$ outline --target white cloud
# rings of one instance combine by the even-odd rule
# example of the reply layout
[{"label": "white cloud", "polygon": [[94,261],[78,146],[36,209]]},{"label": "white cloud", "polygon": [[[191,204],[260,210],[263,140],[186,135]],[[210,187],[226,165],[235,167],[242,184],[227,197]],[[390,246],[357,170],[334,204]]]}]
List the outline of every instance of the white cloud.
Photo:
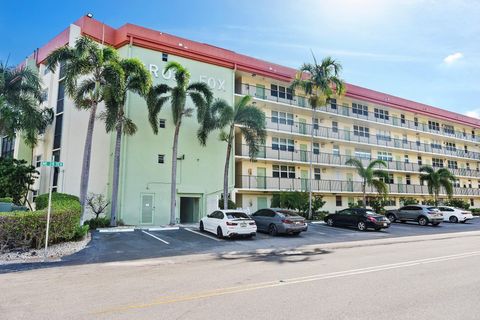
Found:
[{"label": "white cloud", "polygon": [[451,64],[463,58],[464,57],[463,53],[459,52],[457,52],[452,54],[451,54],[446,57],[443,59],[444,63],[449,64]]},{"label": "white cloud", "polygon": [[480,107],[479,109],[475,109],[465,112],[465,115],[470,117],[480,119]]}]

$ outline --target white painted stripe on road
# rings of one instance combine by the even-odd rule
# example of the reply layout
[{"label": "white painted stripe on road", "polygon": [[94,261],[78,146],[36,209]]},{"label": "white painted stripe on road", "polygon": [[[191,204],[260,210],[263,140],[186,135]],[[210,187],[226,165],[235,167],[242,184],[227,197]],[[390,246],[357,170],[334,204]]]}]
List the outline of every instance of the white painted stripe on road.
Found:
[{"label": "white painted stripe on road", "polygon": [[135,230],[132,228],[121,228],[117,229],[113,228],[97,228],[97,230],[101,233],[108,233],[125,232],[132,232]]},{"label": "white painted stripe on road", "polygon": [[207,235],[197,231],[193,230],[189,228],[183,228],[186,230],[193,233],[203,236],[216,241],[220,241],[221,240],[212,236]]},{"label": "white painted stripe on road", "polygon": [[158,231],[175,230],[179,230],[179,227],[149,227],[151,228],[147,228],[143,230],[152,231]]},{"label": "white painted stripe on road", "polygon": [[323,221],[311,221],[310,224],[325,224],[325,222]]},{"label": "white painted stripe on road", "polygon": [[168,245],[169,245],[169,242],[166,241],[150,233],[143,230],[142,231],[142,232],[162,242]]}]

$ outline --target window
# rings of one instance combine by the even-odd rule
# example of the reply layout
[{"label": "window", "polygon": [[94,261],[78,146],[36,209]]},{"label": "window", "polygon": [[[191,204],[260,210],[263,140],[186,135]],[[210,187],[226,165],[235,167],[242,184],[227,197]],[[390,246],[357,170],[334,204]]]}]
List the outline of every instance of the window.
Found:
[{"label": "window", "polygon": [[340,196],[336,196],[336,205],[337,207],[341,207],[342,205],[342,197]]},{"label": "window", "polygon": [[313,143],[313,154],[317,154],[317,156],[320,152],[320,148],[319,143]]},{"label": "window", "polygon": [[385,120],[389,120],[389,112],[386,110],[375,108],[374,109],[374,114],[375,118],[377,118]]},{"label": "window", "polygon": [[38,168],[41,166],[42,155],[41,157],[41,155],[37,155],[35,158],[35,167]]},{"label": "window", "polygon": [[393,174],[388,173],[390,174],[388,174],[388,179],[386,179],[383,177],[379,177],[379,180],[382,181],[387,184],[393,184],[394,182],[394,178]]},{"label": "window", "polygon": [[61,144],[61,140],[63,123],[63,114],[55,115],[54,139],[53,144],[53,149],[57,149],[60,148]]},{"label": "window", "polygon": [[411,184],[411,176],[410,175],[406,175],[406,184],[409,185]]},{"label": "window", "polygon": [[271,121],[275,123],[286,124],[293,125],[294,123],[294,115],[290,113],[289,113],[273,111],[271,112],[272,118],[271,116]]},{"label": "window", "polygon": [[319,128],[319,121],[316,117],[314,120],[313,118],[313,126],[315,130],[318,130]]},{"label": "window", "polygon": [[1,157],[5,158],[7,157],[11,157],[12,159],[14,154],[15,138],[9,139],[11,138],[5,137],[2,138],[1,149]]},{"label": "window", "polygon": [[162,53],[162,61],[167,62],[168,60],[168,54],[166,53]]},{"label": "window", "polygon": [[356,158],[365,159],[371,159],[371,151],[369,150],[355,149],[355,156]]},{"label": "window", "polygon": [[409,156],[408,155],[404,155],[404,161],[405,163],[409,163]]},{"label": "window", "polygon": [[60,61],[59,72],[59,79],[63,79],[65,77],[66,67],[66,63],[62,61],[61,63]]},{"label": "window", "polygon": [[286,88],[282,86],[278,86],[278,97],[284,99],[285,99],[286,95]]},{"label": "window", "polygon": [[332,121],[332,132],[337,133],[338,131],[338,122],[334,121]]},{"label": "window", "polygon": [[406,134],[403,134],[402,137],[402,143],[407,144],[408,143],[408,139]]},{"label": "window", "polygon": [[294,140],[281,138],[272,137],[272,149],[275,150],[279,150],[293,152],[294,150]]},{"label": "window", "polygon": [[473,129],[471,133],[472,134],[472,138],[475,138],[475,132]]},{"label": "window", "polygon": [[442,146],[439,140],[431,140],[431,148],[434,149],[442,149]]},{"label": "window", "polygon": [[297,96],[298,104],[301,107],[306,107],[306,101],[305,97],[301,96]]},{"label": "window", "polygon": [[354,135],[357,136],[364,137],[368,138],[369,136],[369,128],[367,127],[360,126],[354,125]]},{"label": "window", "polygon": [[64,82],[64,81],[60,81],[62,82],[59,82],[57,98],[56,111],[57,114],[63,112],[64,108],[65,87]]},{"label": "window", "polygon": [[163,164],[164,162],[165,155],[163,154],[158,154],[158,163]]},{"label": "window", "polygon": [[470,170],[470,164],[468,163],[466,163],[466,169],[469,170]]},{"label": "window", "polygon": [[430,130],[439,131],[440,131],[440,126],[438,122],[432,121],[429,120],[428,122],[428,126]]},{"label": "window", "polygon": [[414,126],[417,127],[418,127],[419,122],[418,124],[418,118],[416,117],[414,117]]},{"label": "window", "polygon": [[376,133],[377,140],[387,141],[391,141],[391,135],[390,131],[386,130],[377,130]]},{"label": "window", "polygon": [[352,113],[365,116],[368,116],[368,106],[359,104],[357,103],[352,103]]},{"label": "window", "polygon": [[340,155],[339,146],[337,145],[333,145],[332,154],[337,156]]},{"label": "window", "polygon": [[468,147],[466,144],[464,147],[464,152],[467,153],[468,153]]},{"label": "window", "polygon": [[422,157],[421,156],[417,156],[417,161],[419,166],[420,165],[421,167],[422,163]]},{"label": "window", "polygon": [[292,89],[288,88],[286,88],[287,98],[288,100],[292,100],[293,98],[293,93]]},{"label": "window", "polygon": [[329,103],[331,108],[332,109],[336,110],[337,108],[337,100],[332,98],[328,98],[330,99],[327,99],[327,103]]},{"label": "window", "polygon": [[435,167],[443,167],[443,160],[438,158],[432,158],[432,166]]},{"label": "window", "polygon": [[405,124],[406,122],[405,115],[403,114],[402,113],[400,117],[401,123],[401,124]]},{"label": "window", "polygon": [[445,142],[445,149],[451,151],[456,151],[456,144],[453,142]]},{"label": "window", "polygon": [[166,124],[166,119],[159,119],[159,127],[161,128],[165,128]]},{"label": "window", "polygon": [[314,179],[317,180],[321,180],[321,169],[319,168],[314,168]]},{"label": "window", "polygon": [[447,163],[448,168],[451,169],[458,169],[458,166],[457,161],[452,160],[448,160]]},{"label": "window", "polygon": [[473,198],[470,198],[470,205],[473,206],[475,205],[474,200]]},{"label": "window", "polygon": [[271,92],[270,90],[271,96],[278,97],[278,86],[273,84],[271,84]]},{"label": "window", "polygon": [[443,129],[444,133],[451,134],[455,134],[454,126],[450,125],[443,124]]},{"label": "window", "polygon": [[392,153],[383,151],[378,151],[377,154],[377,158],[384,161],[392,161]]},{"label": "window", "polygon": [[289,178],[294,179],[295,177],[295,167],[293,166],[279,165],[273,165],[272,168],[272,176],[276,178]]}]

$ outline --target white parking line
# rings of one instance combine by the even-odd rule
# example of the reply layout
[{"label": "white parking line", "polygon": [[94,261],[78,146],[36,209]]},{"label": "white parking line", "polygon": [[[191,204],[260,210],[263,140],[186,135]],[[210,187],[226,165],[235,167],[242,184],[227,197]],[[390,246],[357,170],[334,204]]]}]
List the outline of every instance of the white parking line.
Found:
[{"label": "white parking line", "polygon": [[97,228],[97,230],[101,233],[109,233],[126,232],[133,232],[134,230],[134,228]]},{"label": "white parking line", "polygon": [[169,242],[166,241],[150,233],[143,230],[142,231],[142,232],[162,242],[168,245],[169,245]]},{"label": "white parking line", "polygon": [[212,236],[207,235],[197,231],[193,230],[189,228],[183,228],[186,230],[193,233],[203,236],[216,241],[220,241],[221,240]]}]

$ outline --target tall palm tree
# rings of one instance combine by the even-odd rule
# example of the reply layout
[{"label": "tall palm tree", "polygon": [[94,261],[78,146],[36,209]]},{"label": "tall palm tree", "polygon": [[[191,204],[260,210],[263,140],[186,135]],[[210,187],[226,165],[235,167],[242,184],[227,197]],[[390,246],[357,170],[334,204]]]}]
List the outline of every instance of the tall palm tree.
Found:
[{"label": "tall palm tree", "polygon": [[41,82],[37,72],[27,67],[23,67],[17,68],[9,66],[0,62],[0,134],[14,139],[17,132],[21,133],[26,144],[32,148],[36,145],[38,134],[42,133],[53,120],[53,113],[50,108],[40,109],[38,107],[42,100]]},{"label": "tall palm tree", "polygon": [[[219,136],[220,140],[227,143],[226,156],[224,170],[223,193],[223,208],[228,209],[228,186],[229,166],[233,144],[234,143],[235,125],[239,125],[239,128],[249,147],[249,154],[251,159],[255,159],[260,147],[264,142],[266,134],[265,127],[265,114],[258,108],[249,104],[251,101],[251,96],[246,96],[241,99],[232,107],[224,100],[218,99],[213,103],[210,109],[211,117],[205,117],[205,122],[199,134],[207,134],[210,130],[215,128],[222,129]],[[200,136],[201,143],[204,141],[204,137]],[[205,128],[209,123],[211,124],[210,128]],[[227,131],[222,131],[226,127]]]},{"label": "tall palm tree", "polygon": [[[189,96],[197,110],[197,121],[202,124],[208,114],[208,109],[212,101],[213,95],[207,84],[202,82],[196,82],[190,83],[190,74],[188,70],[180,64],[176,62],[169,62],[164,69],[165,73],[170,71],[174,71],[176,85],[173,87],[163,84],[152,87],[147,97],[148,113],[148,117],[154,134],[158,134],[159,113],[166,102],[170,101],[172,111],[173,121],[175,127],[172,150],[171,194],[170,205],[170,224],[176,224],[176,183],[178,142],[179,133],[183,117],[191,117],[195,109],[186,105]],[[205,135],[199,134],[200,137]]]},{"label": "tall palm tree", "polygon": [[117,212],[120,164],[121,143],[122,134],[128,135],[132,135],[136,133],[137,127],[133,121],[126,116],[125,111],[127,97],[129,92],[136,93],[145,98],[150,89],[152,82],[151,75],[141,61],[133,58],[128,59],[123,59],[117,62],[113,62],[109,68],[109,81],[104,90],[104,95],[106,110],[100,116],[105,122],[107,132],[115,131],[116,135],[114,155],[113,177],[112,190],[110,226],[116,226],[117,222]]},{"label": "tall palm tree", "polygon": [[362,161],[356,158],[349,158],[345,163],[346,165],[350,165],[355,167],[357,171],[357,174],[361,177],[362,181],[363,207],[366,208],[366,187],[371,186],[376,189],[379,194],[386,194],[388,190],[386,183],[378,178],[382,178],[385,180],[389,179],[388,172],[380,169],[375,169],[376,166],[387,167],[387,164],[382,160],[378,159],[370,162],[367,167],[363,167]]},{"label": "tall palm tree", "polygon": [[[296,76],[291,85],[291,89],[300,89],[307,95],[309,105],[312,110],[311,143],[311,148],[313,148],[314,127],[313,124],[315,120],[316,109],[322,106],[326,105],[327,99],[331,98],[334,94],[341,95],[345,93],[345,84],[339,77],[342,67],[340,63],[330,57],[324,58],[319,65],[316,59],[312,52],[314,63],[304,63],[298,71]],[[310,166],[309,179],[310,183],[309,192],[309,218],[312,218],[312,185],[313,157],[310,157]]]},{"label": "tall palm tree", "polygon": [[453,184],[457,178],[446,168],[441,168],[436,170],[429,165],[424,165],[420,167],[419,171],[422,172],[420,179],[422,182],[426,180],[427,184],[429,193],[434,197],[434,202],[436,207],[438,204],[438,196],[442,187],[444,188],[449,198],[453,195]]},{"label": "tall palm tree", "polygon": [[[112,61],[118,60],[118,54],[115,49],[107,46],[102,46],[90,38],[83,36],[78,39],[73,47],[64,46],[53,51],[47,58],[46,62],[47,68],[54,72],[59,63],[65,63],[65,88],[67,93],[73,100],[77,108],[90,111],[84,148],[81,174],[80,189],[80,200],[82,208],[81,225],[84,221],[86,206],[86,199],[88,188],[93,134],[98,104],[103,101],[103,92],[105,87],[108,83],[108,79],[110,68],[108,68]],[[82,79],[79,84],[79,79]]]}]

